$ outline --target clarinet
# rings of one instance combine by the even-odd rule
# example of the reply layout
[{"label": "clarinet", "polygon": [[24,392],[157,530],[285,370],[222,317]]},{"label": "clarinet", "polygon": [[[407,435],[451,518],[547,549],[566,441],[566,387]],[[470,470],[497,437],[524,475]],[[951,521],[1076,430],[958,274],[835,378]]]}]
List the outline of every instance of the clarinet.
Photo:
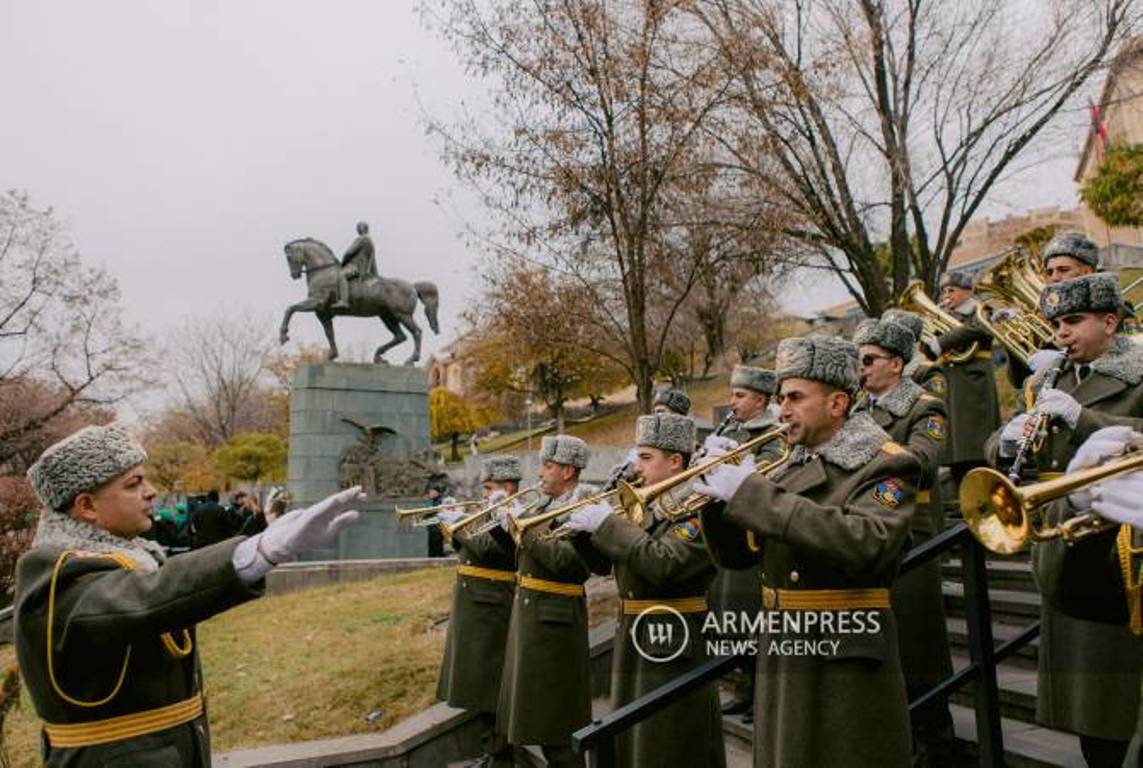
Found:
[{"label": "clarinet", "polygon": [[[1017,444],[1017,449],[1008,473],[1008,478],[1015,483],[1019,483],[1024,465],[1031,454],[1037,449],[1047,433],[1047,429],[1051,418],[1050,414],[1034,414],[1026,426]],[[1036,400],[1038,401],[1041,393],[1048,388],[1054,387],[1063,371],[1065,357],[1047,372],[1040,389],[1037,393]]]}]

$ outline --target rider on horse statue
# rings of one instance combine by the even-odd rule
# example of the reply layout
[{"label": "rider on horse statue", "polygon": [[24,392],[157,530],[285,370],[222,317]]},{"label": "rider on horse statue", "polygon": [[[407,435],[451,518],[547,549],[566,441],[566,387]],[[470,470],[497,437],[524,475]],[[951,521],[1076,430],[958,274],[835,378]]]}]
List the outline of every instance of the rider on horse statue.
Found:
[{"label": "rider on horse statue", "polygon": [[356,227],[358,235],[344,255],[339,273],[337,301],[332,305],[331,309],[350,309],[349,279],[363,280],[378,276],[375,258],[375,251],[367,223],[359,222]]}]

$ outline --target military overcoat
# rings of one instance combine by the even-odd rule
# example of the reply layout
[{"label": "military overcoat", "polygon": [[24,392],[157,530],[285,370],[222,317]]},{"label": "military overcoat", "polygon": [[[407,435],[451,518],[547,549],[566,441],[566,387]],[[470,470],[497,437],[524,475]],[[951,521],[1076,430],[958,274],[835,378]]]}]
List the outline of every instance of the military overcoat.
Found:
[{"label": "military overcoat", "polygon": [[[991,358],[992,338],[979,324],[975,316],[976,300],[970,299],[952,313],[962,321],[962,327],[939,337],[948,383],[947,407],[950,419],[950,437],[944,463],[984,462],[986,454],[984,445],[985,437],[999,426],[999,401],[996,387],[994,366]],[[967,352],[973,343],[977,343],[977,352],[963,362],[954,362],[949,356]]]},{"label": "military overcoat", "polygon": [[[790,632],[760,634],[755,692],[754,765],[761,768],[829,766],[908,766],[910,761],[910,735],[905,688],[899,658],[896,621],[888,604],[888,591],[905,548],[921,470],[917,460],[865,415],[857,413],[830,441],[813,452],[796,445],[787,463],[770,477],[749,477],[725,506],[713,506],[703,513],[703,531],[714,559],[727,567],[748,567],[761,558],[764,598],[780,617],[788,613],[809,614],[812,610],[782,610],[783,604],[794,606],[801,600],[828,604],[838,589],[856,604],[863,595],[879,607],[838,611],[824,608],[818,614],[830,613],[838,623],[825,628],[799,624]],[[820,650],[829,650],[821,641],[838,644],[830,653],[798,655],[792,641],[814,642]],[[744,532],[753,532],[761,544],[761,552],[751,552]],[[851,621],[843,632],[840,625],[842,613]],[[856,627],[859,612],[863,631]]]}]

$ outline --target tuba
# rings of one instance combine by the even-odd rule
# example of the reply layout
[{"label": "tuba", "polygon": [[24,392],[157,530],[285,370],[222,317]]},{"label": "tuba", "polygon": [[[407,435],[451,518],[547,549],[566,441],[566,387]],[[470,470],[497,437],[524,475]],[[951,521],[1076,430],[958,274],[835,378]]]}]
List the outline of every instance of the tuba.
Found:
[{"label": "tuba", "polygon": [[1002,473],[986,468],[975,468],[966,475],[959,488],[959,500],[966,524],[973,535],[986,549],[999,554],[1012,554],[1022,551],[1032,542],[1038,543],[1059,539],[1068,542],[1080,540],[1119,525],[1087,511],[1056,526],[1047,527],[1043,518],[1044,507],[1054,501],[1102,480],[1143,469],[1143,451],[1134,451],[1100,466],[1082,470],[1049,480],[1018,487]]},{"label": "tuba", "polygon": [[1017,247],[1004,252],[995,263],[981,274],[976,283],[977,289],[992,296],[979,302],[976,313],[977,320],[1009,353],[1024,363],[1036,351],[1053,346],[1054,329],[1039,312],[1039,298],[1045,284],[1040,274],[1041,267],[1037,259],[1026,249]]},{"label": "tuba", "polygon": [[[962,322],[952,314],[943,309],[925,293],[922,281],[914,279],[905,289],[898,301],[898,307],[921,316],[924,326],[924,334],[931,338],[950,332],[963,326]],[[967,350],[958,354],[949,352],[942,356],[952,363],[962,363],[972,358],[978,350],[978,345],[975,341]]]}]

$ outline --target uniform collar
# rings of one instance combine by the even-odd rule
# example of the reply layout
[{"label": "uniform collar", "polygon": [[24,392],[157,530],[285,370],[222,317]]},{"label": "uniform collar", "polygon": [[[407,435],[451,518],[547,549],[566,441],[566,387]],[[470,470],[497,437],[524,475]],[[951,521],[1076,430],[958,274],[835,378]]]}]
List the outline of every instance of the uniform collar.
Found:
[{"label": "uniform collar", "polygon": [[875,400],[876,406],[887,411],[895,417],[901,417],[907,414],[913,407],[924,391],[917,383],[903,375],[900,381],[888,392],[881,396],[869,395]]},{"label": "uniform collar", "polygon": [[[1116,335],[1107,351],[1104,355],[1089,364],[1093,372],[1118,380],[1132,387],[1143,380],[1143,349],[1137,346],[1126,336]],[[1051,367],[1037,370],[1030,379],[1034,392],[1038,390]],[[1074,377],[1077,366],[1069,359],[1063,366],[1063,373]]]},{"label": "uniform collar", "polygon": [[791,464],[802,464],[817,458],[846,470],[854,470],[870,462],[878,453],[884,444],[891,441],[890,436],[875,422],[866,410],[850,416],[831,439],[811,452],[802,445],[795,446],[791,452],[789,460]]}]

